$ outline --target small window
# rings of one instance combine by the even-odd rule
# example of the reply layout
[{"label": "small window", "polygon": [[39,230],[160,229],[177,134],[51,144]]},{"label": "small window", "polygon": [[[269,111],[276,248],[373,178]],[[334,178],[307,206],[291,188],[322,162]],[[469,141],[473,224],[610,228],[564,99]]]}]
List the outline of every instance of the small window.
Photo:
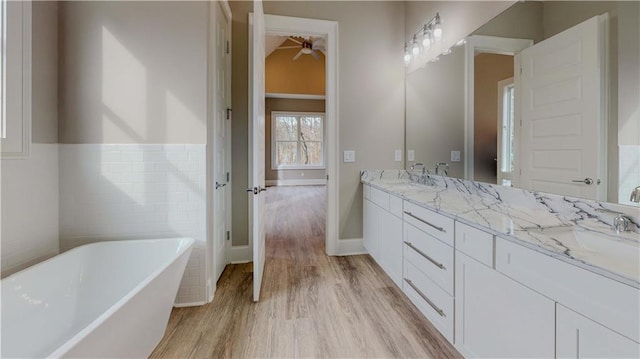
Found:
[{"label": "small window", "polygon": [[0,31],[1,35],[0,52],[0,141],[2,158],[19,158],[28,156],[31,137],[31,8],[31,1],[14,1],[0,0]]},{"label": "small window", "polygon": [[324,113],[305,113],[273,112],[271,117],[272,121],[272,169],[324,169]]}]

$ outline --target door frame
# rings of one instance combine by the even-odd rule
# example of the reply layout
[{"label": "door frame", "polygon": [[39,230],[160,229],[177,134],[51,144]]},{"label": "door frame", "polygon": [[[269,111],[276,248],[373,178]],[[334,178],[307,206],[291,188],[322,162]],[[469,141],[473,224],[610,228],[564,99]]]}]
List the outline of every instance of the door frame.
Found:
[{"label": "door frame", "polygon": [[[205,263],[206,297],[207,302],[212,302],[216,288],[215,275],[215,262],[214,222],[213,218],[214,214],[215,186],[214,160],[215,142],[215,115],[218,110],[213,97],[213,89],[218,79],[213,62],[216,57],[216,48],[215,44],[216,34],[216,16],[218,11],[222,10],[227,20],[227,41],[231,42],[232,20],[232,13],[227,0],[222,0],[218,2],[209,2],[208,11],[209,21],[207,42],[208,46],[207,77],[207,132],[206,155],[206,212],[207,234]],[[224,125],[227,139],[226,147],[227,167],[231,174],[231,130],[230,121]],[[225,219],[227,230],[231,228],[231,184],[229,180],[224,201],[226,202],[227,214]],[[226,80],[229,85],[227,89],[229,101],[231,97],[230,85],[231,81],[231,48],[226,58]],[[231,244],[231,239],[225,243],[226,252],[225,261],[229,263]],[[229,102],[226,107],[231,107]]]},{"label": "door frame", "polygon": [[[474,84],[475,68],[474,57],[477,52],[510,55],[514,56],[521,51],[533,45],[534,41],[529,39],[523,39],[507,38],[479,35],[473,35],[468,37],[465,45],[465,100],[464,153],[464,178],[468,180],[474,180],[474,113],[475,109],[474,98],[475,88]],[[517,114],[519,106],[517,96],[516,98],[516,122],[520,116]],[[517,72],[514,76],[517,83]]]},{"label": "door frame", "polygon": [[[326,128],[325,133],[326,157],[326,172],[327,176],[326,187],[327,191],[325,241],[325,250],[327,255],[338,255],[339,194],[338,189],[339,167],[339,136],[338,97],[338,22],[333,21],[294,17],[265,14],[265,32],[270,34],[314,36],[326,36],[326,44],[325,64],[326,72],[325,118]],[[252,225],[253,218],[249,218],[249,257],[253,256]],[[249,44],[253,44],[252,31],[249,31]],[[249,45],[248,55],[251,60],[253,49]],[[251,94],[253,87],[253,83],[249,83],[248,93]],[[253,23],[253,14],[249,13],[249,24]],[[253,163],[249,163],[248,167],[250,172]],[[252,104],[248,103],[249,113]],[[248,125],[251,126],[251,118]],[[250,205],[250,198],[247,203]]]}]

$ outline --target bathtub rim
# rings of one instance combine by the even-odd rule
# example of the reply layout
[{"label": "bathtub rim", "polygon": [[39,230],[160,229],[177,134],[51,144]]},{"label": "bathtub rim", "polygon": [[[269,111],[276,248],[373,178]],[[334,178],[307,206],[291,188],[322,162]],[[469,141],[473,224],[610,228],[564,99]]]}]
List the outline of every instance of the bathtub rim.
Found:
[{"label": "bathtub rim", "polygon": [[79,331],[72,336],[64,343],[50,353],[45,355],[49,358],[58,358],[62,356],[80,342],[85,336],[96,328],[132,298],[136,295],[152,281],[168,269],[171,265],[187,251],[191,251],[195,243],[195,239],[188,237],[175,237],[173,238],[160,238],[146,239],[124,240],[109,240],[90,243],[75,247],[67,251],[15,273],[0,280],[3,282],[25,271],[36,268],[46,263],[83,247],[94,245],[103,245],[115,242],[127,243],[142,242],[182,241],[186,241],[186,245],[177,252],[172,260],[154,270],[128,292],[117,300],[112,305]]}]

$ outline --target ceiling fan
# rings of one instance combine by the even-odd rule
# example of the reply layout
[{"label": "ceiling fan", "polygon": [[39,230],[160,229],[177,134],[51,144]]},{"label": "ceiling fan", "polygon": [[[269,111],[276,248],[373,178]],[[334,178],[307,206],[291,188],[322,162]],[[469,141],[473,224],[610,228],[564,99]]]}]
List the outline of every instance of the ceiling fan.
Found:
[{"label": "ceiling fan", "polygon": [[285,46],[281,46],[276,49],[288,49],[299,48],[300,50],[293,58],[293,60],[297,60],[302,54],[310,55],[317,60],[321,58],[320,57],[317,52],[318,51],[325,53],[325,43],[323,38],[316,38],[306,37],[299,40],[293,37],[288,37],[288,41],[289,40],[299,45]]}]

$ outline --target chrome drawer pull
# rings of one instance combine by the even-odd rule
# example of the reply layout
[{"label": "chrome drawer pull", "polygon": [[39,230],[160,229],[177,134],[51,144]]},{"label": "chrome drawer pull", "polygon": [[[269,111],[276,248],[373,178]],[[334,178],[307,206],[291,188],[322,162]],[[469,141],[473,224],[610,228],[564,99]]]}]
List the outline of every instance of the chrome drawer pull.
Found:
[{"label": "chrome drawer pull", "polygon": [[446,270],[446,269],[443,264],[440,263],[436,261],[426,254],[414,246],[413,245],[413,244],[407,241],[404,241],[404,243],[415,251],[422,256],[441,269]]},{"label": "chrome drawer pull", "polygon": [[410,212],[406,211],[404,211],[404,213],[413,218],[435,229],[444,233],[446,233],[446,231],[441,227],[435,225],[431,223],[426,221],[423,219],[416,216]]},{"label": "chrome drawer pull", "polygon": [[445,313],[439,308],[425,295],[416,287],[410,279],[404,278],[405,282],[406,282],[424,299],[440,316],[445,317],[446,317]]}]

